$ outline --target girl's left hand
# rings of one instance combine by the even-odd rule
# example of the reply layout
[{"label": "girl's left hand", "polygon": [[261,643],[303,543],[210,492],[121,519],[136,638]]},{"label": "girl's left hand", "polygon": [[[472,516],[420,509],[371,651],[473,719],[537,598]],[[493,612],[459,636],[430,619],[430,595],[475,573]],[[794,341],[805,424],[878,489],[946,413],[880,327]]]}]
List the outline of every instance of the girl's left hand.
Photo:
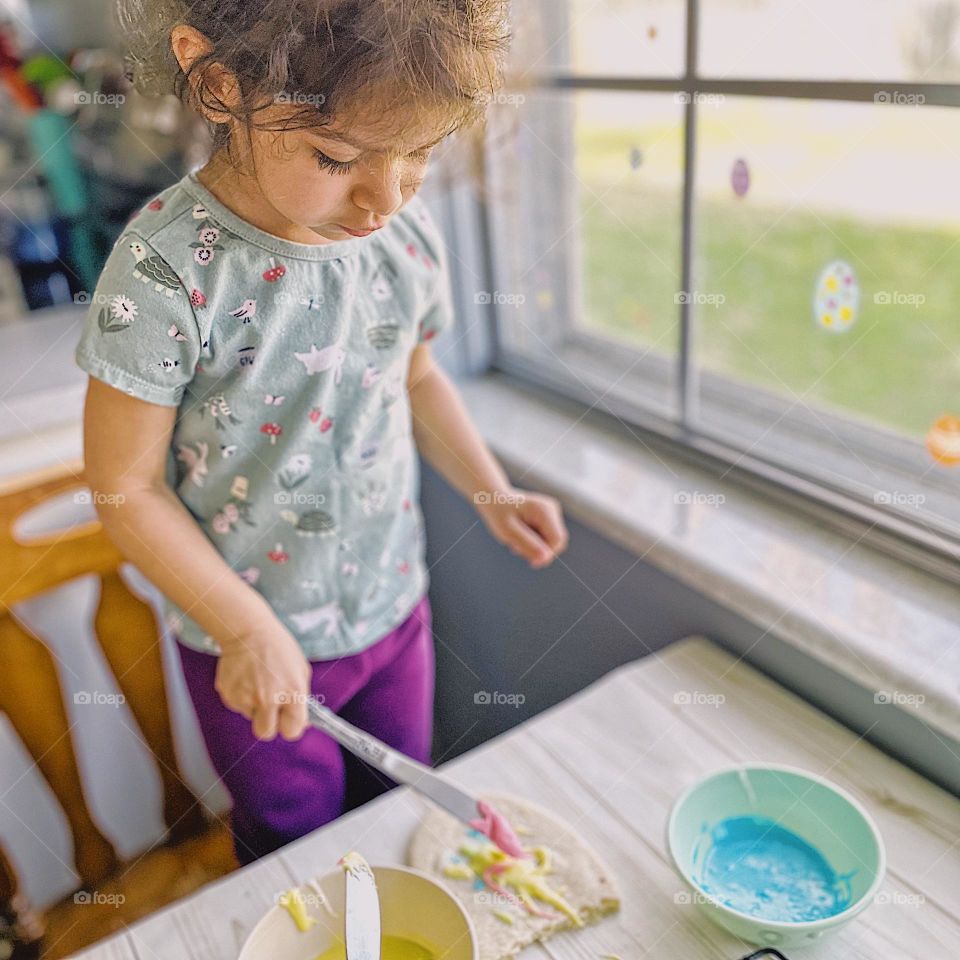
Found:
[{"label": "girl's left hand", "polygon": [[491,535],[515,554],[526,559],[535,570],[546,567],[567,547],[569,538],[559,502],[550,496],[512,488],[507,491],[477,494],[475,498],[476,509]]}]

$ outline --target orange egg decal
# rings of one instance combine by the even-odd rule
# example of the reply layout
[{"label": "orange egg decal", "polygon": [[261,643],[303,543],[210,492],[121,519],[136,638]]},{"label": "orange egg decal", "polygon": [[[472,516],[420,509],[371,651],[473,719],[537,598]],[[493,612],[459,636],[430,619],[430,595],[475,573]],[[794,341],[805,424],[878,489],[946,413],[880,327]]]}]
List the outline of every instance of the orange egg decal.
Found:
[{"label": "orange egg decal", "polygon": [[937,462],[949,466],[960,464],[960,417],[949,415],[944,415],[937,419],[929,431],[926,438],[926,446],[931,455]]}]

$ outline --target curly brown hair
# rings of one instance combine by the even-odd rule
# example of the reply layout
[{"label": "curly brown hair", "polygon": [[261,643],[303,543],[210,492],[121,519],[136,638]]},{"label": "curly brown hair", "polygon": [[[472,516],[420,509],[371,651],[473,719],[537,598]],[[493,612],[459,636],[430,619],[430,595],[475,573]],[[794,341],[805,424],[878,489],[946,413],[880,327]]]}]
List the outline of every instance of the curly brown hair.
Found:
[{"label": "curly brown hair", "polygon": [[[402,122],[413,113],[427,112],[440,137],[477,123],[503,83],[503,71],[510,38],[505,0],[206,0],[117,0],[118,19],[129,47],[128,72],[138,91],[155,94],[174,93],[184,102],[203,112],[232,116],[250,129],[320,128],[340,113],[347,115],[373,102],[378,116]],[[211,48],[183,72],[171,50],[170,34],[177,24],[192,26],[208,40]],[[239,81],[239,103],[225,104],[207,81],[209,68],[218,63]],[[258,113],[279,102],[297,106],[279,127],[267,123]],[[213,123],[214,150],[229,145],[229,124]]]}]

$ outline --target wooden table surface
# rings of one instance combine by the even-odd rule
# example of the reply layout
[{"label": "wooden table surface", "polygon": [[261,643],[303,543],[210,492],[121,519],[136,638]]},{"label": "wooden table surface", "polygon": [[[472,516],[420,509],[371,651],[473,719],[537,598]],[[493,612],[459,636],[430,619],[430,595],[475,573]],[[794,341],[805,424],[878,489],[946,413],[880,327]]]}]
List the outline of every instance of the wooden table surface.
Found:
[{"label": "wooden table surface", "polygon": [[[792,958],[946,960],[960,955],[960,802],[707,640],[691,638],[616,671],[549,711],[445,766],[444,771],[471,790],[511,791],[535,800],[569,821],[609,864],[621,888],[623,907],[619,915],[528,949],[523,957],[548,956],[553,960],[599,960],[604,955],[692,960],[741,957],[753,949],[711,923],[689,900],[665,850],[665,824],[671,803],[681,790],[711,771],[738,761],[769,761],[795,765],[825,776],[849,790],[864,803],[879,824],[888,852],[888,874],[875,903],[837,935],[788,955]],[[417,795],[400,788],[287,847],[77,955],[96,960],[235,960],[243,940],[280,891],[330,870],[342,853],[355,847],[376,864],[404,862],[407,842],[423,808]]]}]

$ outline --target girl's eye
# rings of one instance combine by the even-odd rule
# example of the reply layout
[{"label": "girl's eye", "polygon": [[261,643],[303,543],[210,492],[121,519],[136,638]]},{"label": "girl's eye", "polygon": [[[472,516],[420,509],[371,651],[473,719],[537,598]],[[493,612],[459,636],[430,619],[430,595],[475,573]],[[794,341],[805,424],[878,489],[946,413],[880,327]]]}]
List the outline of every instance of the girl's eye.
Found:
[{"label": "girl's eye", "polygon": [[355,166],[356,160],[348,161],[339,161],[328,156],[318,149],[314,148],[314,154],[317,162],[320,167],[336,174],[345,174]]}]

